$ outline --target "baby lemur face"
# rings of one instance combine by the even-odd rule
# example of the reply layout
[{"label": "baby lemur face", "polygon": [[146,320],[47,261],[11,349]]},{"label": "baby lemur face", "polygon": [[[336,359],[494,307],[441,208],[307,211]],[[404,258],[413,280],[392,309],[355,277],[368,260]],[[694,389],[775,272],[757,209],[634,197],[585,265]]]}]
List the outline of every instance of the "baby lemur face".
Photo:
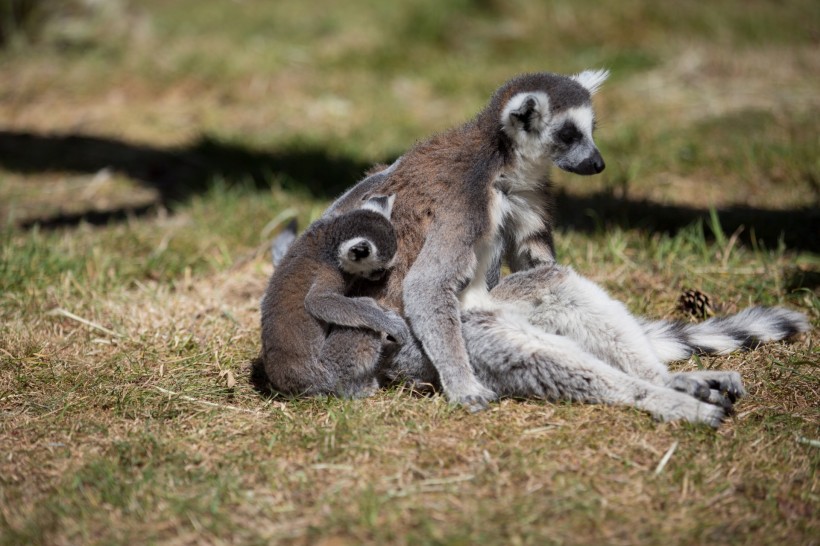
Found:
[{"label": "baby lemur face", "polygon": [[373,197],[367,200],[361,209],[347,214],[345,223],[350,233],[344,233],[345,237],[338,246],[337,255],[340,269],[345,273],[372,281],[381,280],[393,264],[397,247],[397,243],[395,231],[389,219],[391,214],[394,195],[389,197]]},{"label": "baby lemur face", "polygon": [[394,254],[387,256],[382,254],[375,242],[364,237],[356,237],[345,241],[339,246],[339,258],[340,268],[346,273],[373,281],[381,280],[392,265]]}]

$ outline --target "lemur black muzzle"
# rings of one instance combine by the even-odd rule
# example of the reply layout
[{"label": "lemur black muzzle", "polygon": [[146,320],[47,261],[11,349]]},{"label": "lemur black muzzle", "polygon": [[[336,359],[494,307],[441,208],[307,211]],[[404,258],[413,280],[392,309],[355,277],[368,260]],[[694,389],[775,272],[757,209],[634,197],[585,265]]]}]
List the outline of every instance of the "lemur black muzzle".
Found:
[{"label": "lemur black muzzle", "polygon": [[605,163],[599,151],[596,149],[593,154],[592,154],[577,165],[568,169],[570,172],[581,175],[592,175],[601,173],[605,168]]}]

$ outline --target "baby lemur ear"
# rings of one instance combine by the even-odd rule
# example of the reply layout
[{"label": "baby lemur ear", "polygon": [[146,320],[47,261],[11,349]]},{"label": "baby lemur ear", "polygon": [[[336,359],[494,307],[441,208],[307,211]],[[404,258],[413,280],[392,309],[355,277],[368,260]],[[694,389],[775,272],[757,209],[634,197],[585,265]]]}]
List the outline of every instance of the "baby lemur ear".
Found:
[{"label": "baby lemur ear", "polygon": [[588,90],[591,95],[596,93],[599,88],[607,79],[610,73],[608,69],[599,69],[595,70],[586,70],[573,76],[572,79],[579,83]]},{"label": "baby lemur ear", "polygon": [[371,197],[363,204],[362,209],[369,209],[381,214],[390,220],[393,204],[395,200],[395,193],[388,196],[382,196],[380,195]]},{"label": "baby lemur ear", "polygon": [[502,113],[501,121],[504,131],[510,136],[518,140],[518,135],[522,133],[529,136],[538,135],[545,129],[549,118],[549,99],[544,92],[529,92],[514,95],[508,102]]}]

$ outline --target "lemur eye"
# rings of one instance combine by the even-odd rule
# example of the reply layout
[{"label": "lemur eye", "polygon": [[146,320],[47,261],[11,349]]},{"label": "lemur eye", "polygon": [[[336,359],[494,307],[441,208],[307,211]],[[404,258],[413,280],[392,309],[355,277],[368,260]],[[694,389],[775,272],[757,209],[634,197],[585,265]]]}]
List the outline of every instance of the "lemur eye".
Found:
[{"label": "lemur eye", "polygon": [[578,130],[576,126],[572,124],[565,124],[557,133],[557,138],[563,143],[569,145],[579,141],[582,137],[582,133]]}]

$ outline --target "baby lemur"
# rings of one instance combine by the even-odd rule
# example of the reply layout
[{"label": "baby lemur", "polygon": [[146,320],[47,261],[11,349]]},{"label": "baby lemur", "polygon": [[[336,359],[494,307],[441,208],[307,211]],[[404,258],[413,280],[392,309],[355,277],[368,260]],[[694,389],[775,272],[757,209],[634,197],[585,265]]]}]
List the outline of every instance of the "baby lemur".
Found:
[{"label": "baby lemur", "polygon": [[312,224],[291,246],[272,276],[261,304],[262,348],[261,358],[268,380],[275,391],[293,395],[334,395],[346,397],[365,397],[378,387],[375,368],[386,342],[382,332],[400,344],[410,337],[406,323],[395,311],[384,308],[370,298],[346,296],[354,284],[383,282],[398,250],[396,236],[389,219],[394,197],[375,196],[367,200],[362,207],[334,218],[321,219]]}]

